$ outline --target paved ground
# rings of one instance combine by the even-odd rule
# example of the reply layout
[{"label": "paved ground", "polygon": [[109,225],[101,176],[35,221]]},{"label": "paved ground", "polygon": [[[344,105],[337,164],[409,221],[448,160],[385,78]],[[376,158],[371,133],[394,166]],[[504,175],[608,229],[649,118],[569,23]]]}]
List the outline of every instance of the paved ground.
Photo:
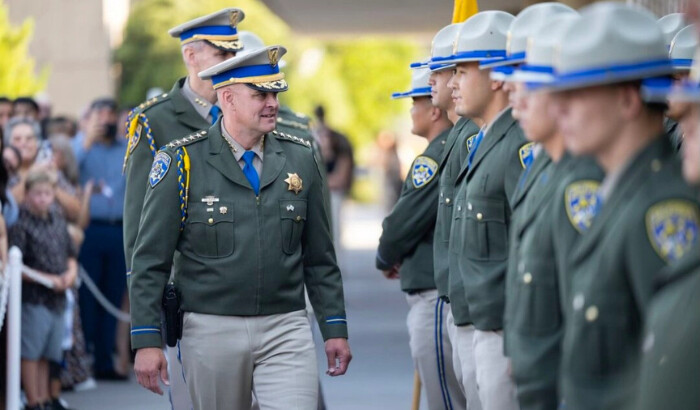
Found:
[{"label": "paved ground", "polygon": [[[321,377],[328,410],[356,410],[360,409],[405,410],[410,408],[413,377],[413,368],[410,357],[405,320],[407,309],[404,297],[398,288],[398,283],[386,281],[374,267],[374,251],[380,230],[381,212],[375,208],[354,206],[348,206],[344,218],[344,230],[343,241],[347,246],[341,257],[343,269],[350,333],[350,342],[354,357],[348,375],[339,378]],[[130,409],[167,410],[169,406],[167,397],[159,397],[139,387],[133,378],[127,383],[99,383],[97,389],[85,392],[65,394],[64,398],[75,408],[81,410],[126,410]],[[320,373],[324,375],[325,363],[322,347],[318,345]]]}]

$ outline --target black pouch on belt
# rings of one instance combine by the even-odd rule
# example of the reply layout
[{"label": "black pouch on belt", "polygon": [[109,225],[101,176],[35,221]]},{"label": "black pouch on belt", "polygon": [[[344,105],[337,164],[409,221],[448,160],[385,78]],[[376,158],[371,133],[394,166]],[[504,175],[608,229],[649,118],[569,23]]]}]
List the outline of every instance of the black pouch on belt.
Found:
[{"label": "black pouch on belt", "polygon": [[165,316],[166,344],[171,347],[175,347],[182,334],[182,314],[180,310],[180,306],[179,299],[175,285],[171,283],[165,286],[162,300]]}]

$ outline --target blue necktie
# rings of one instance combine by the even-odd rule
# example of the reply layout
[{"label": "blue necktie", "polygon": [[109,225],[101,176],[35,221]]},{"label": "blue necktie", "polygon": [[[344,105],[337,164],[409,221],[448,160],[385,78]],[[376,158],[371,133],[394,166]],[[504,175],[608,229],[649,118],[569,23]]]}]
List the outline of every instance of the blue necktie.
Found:
[{"label": "blue necktie", "polygon": [[251,151],[246,151],[242,157],[245,163],[245,164],[242,170],[244,174],[248,180],[256,195],[259,195],[260,180],[257,172],[253,165],[253,160],[255,156],[255,152]]},{"label": "blue necktie", "polygon": [[468,161],[468,169],[471,169],[471,164],[474,156],[478,148],[478,147],[484,136],[484,132],[482,128],[478,134],[474,141],[472,145],[472,148],[469,154]]},{"label": "blue necktie", "polygon": [[221,113],[221,109],[218,106],[214,105],[213,105],[210,110],[209,113],[211,115],[212,119],[211,124],[214,124],[218,119]]}]

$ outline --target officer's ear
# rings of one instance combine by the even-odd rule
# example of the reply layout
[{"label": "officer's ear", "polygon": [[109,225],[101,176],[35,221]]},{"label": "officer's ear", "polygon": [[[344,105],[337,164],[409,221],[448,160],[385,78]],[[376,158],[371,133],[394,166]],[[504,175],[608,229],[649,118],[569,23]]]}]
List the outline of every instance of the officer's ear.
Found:
[{"label": "officer's ear", "polygon": [[635,118],[642,114],[646,109],[645,103],[640,92],[640,87],[638,83],[627,83],[625,84],[621,84],[618,88],[618,106],[624,119],[630,120]]},{"label": "officer's ear", "polygon": [[491,80],[491,91],[495,92],[503,89],[505,83],[503,81],[499,81]]},{"label": "officer's ear", "polygon": [[431,122],[436,122],[440,120],[443,114],[443,112],[440,108],[431,105],[430,108],[431,109],[430,114],[430,118]]},{"label": "officer's ear", "polygon": [[227,108],[235,106],[234,101],[234,93],[232,89],[234,87],[223,87],[217,91],[217,98],[220,104],[225,111],[227,111]]}]

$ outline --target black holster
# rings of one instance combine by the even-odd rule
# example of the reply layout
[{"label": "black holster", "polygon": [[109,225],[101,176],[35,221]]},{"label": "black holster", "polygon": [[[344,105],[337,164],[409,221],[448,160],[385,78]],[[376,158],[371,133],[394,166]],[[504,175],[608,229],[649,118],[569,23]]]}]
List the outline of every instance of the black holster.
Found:
[{"label": "black holster", "polygon": [[174,284],[171,283],[165,286],[162,301],[165,318],[166,344],[171,347],[175,347],[177,345],[177,341],[182,337],[182,325],[183,313],[180,308],[180,302],[177,290]]}]

